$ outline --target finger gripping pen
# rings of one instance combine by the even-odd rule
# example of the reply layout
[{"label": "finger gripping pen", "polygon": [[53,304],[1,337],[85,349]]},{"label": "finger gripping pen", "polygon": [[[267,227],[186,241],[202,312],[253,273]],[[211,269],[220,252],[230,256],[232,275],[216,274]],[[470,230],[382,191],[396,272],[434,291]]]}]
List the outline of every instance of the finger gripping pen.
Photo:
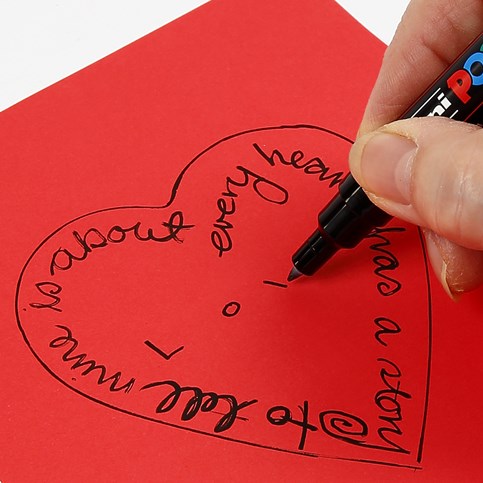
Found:
[{"label": "finger gripping pen", "polygon": [[[302,275],[312,275],[332,257],[340,248],[353,248],[375,228],[385,225],[392,217],[373,204],[350,173],[339,187],[339,192],[318,215],[318,228],[292,256],[293,266],[288,278],[289,282]],[[419,98],[399,119],[406,119],[416,117],[441,116],[477,124],[482,116],[483,90],[483,34],[481,34]]]}]

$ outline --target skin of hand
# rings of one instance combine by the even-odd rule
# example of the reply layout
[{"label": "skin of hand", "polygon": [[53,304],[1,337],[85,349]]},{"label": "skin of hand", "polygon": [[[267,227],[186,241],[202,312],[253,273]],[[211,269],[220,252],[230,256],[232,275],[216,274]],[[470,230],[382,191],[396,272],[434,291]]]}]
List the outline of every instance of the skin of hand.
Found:
[{"label": "skin of hand", "polygon": [[419,118],[390,122],[399,117],[407,108],[483,30],[483,2],[466,0],[411,0],[394,37],[385,54],[379,75],[365,111],[358,135],[350,155],[350,167],[353,175],[374,203],[392,215],[422,227],[431,264],[447,293],[454,298],[483,284],[483,130],[478,126],[437,117]]}]

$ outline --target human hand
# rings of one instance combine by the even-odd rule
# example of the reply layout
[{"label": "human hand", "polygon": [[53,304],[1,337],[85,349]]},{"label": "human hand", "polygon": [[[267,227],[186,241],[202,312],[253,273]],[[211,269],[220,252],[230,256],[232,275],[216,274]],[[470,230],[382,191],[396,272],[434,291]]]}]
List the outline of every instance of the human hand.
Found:
[{"label": "human hand", "polygon": [[398,118],[418,96],[464,49],[483,29],[483,2],[468,0],[412,0],[384,57],[380,73],[369,101],[359,131],[358,138],[351,151],[350,166],[353,175],[375,204],[392,215],[423,227],[430,262],[445,289],[452,298],[483,284],[483,130],[478,126],[437,117],[417,118],[387,123]]}]

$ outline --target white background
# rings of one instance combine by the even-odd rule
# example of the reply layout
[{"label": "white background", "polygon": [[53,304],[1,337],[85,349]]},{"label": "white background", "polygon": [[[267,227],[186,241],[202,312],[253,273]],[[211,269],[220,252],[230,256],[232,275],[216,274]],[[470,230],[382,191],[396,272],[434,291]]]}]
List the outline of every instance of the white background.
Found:
[{"label": "white background", "polygon": [[[23,0],[0,0],[0,111],[90,64],[206,2],[202,0]],[[409,0],[337,0],[340,4],[385,43],[389,42]]]}]

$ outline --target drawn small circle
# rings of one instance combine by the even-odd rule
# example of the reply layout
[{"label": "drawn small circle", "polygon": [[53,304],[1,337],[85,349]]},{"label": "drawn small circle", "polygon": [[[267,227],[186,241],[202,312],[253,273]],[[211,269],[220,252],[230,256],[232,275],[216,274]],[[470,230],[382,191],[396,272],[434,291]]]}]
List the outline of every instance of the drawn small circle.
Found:
[{"label": "drawn small circle", "polygon": [[241,307],[240,303],[235,301],[231,301],[224,306],[222,310],[222,314],[226,317],[232,317],[236,315],[237,315],[241,308]]}]

